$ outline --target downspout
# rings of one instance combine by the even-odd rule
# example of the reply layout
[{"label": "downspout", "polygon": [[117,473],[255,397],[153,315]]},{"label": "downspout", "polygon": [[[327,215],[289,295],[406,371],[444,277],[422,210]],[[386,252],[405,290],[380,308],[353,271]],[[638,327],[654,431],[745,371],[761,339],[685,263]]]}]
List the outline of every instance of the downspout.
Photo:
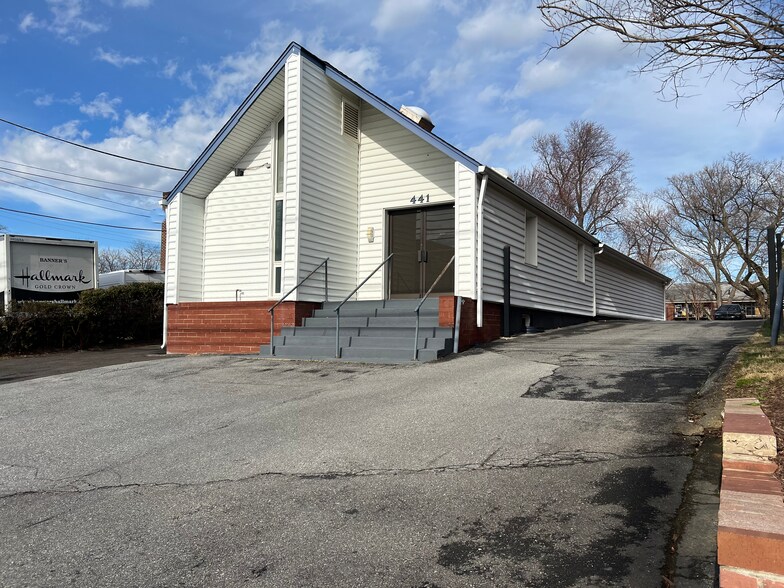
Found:
[{"label": "downspout", "polygon": [[483,222],[484,214],[483,207],[488,178],[485,166],[480,166],[478,172],[482,177],[477,207],[477,275],[477,289],[476,293],[477,303],[477,307],[476,326],[480,329],[483,325],[483,250],[484,240]]},{"label": "downspout", "polygon": [[[162,344],[160,348],[165,351],[167,345],[168,315],[166,299],[166,279],[164,276],[164,289],[163,312],[163,327]],[[159,203],[164,213],[166,224],[166,229],[167,233],[166,238],[166,248],[168,249],[169,242],[168,237],[169,221],[167,211],[168,206],[165,196]],[[168,253],[166,258],[168,262]]]},{"label": "downspout", "polygon": [[596,258],[603,253],[604,249],[604,243],[599,243],[595,250],[593,268],[593,317],[595,318],[597,315],[596,292],[596,283],[597,267]]}]

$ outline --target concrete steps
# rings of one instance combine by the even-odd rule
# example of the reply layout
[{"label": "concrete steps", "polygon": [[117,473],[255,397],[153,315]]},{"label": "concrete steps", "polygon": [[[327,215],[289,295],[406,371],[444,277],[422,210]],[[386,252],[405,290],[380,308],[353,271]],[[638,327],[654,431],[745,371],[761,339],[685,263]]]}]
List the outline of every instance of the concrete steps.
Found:
[{"label": "concrete steps", "polygon": [[[414,311],[420,300],[355,301],[347,302],[340,310],[340,359],[372,363],[400,363],[414,361],[432,361],[451,353],[453,346],[453,329],[438,326],[438,299],[425,301],[420,311],[420,326],[416,352],[414,348],[416,317]],[[337,303],[327,303],[311,317],[306,319],[302,327],[285,327],[273,340],[273,353],[274,357],[304,359],[336,359],[336,318],[334,310]],[[260,347],[260,354],[267,357],[271,356],[269,344]]]}]

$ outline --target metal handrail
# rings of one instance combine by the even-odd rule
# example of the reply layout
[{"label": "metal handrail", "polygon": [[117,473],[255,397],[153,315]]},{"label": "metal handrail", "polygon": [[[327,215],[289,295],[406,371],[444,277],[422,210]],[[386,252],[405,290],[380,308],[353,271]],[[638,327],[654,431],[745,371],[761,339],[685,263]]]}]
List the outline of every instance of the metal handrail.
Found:
[{"label": "metal handrail", "polygon": [[383,266],[395,255],[392,253],[387,257],[341,302],[335,309],[336,314],[336,352],[335,357],[339,359],[341,357],[340,348],[340,309],[364,284]]},{"label": "metal handrail", "polygon": [[273,343],[274,337],[274,314],[275,308],[281,304],[288,296],[298,288],[307,280],[319,269],[324,265],[324,284],[325,302],[328,301],[328,264],[329,258],[325,258],[321,263],[277,301],[268,311],[271,315],[270,320],[270,356],[274,356],[274,347]]},{"label": "metal handrail", "polygon": [[435,287],[444,275],[449,267],[454,262],[455,256],[454,254],[449,261],[444,267],[438,276],[415,309],[416,317],[416,321],[414,343],[414,359],[418,359],[418,337],[420,325],[420,309]]}]

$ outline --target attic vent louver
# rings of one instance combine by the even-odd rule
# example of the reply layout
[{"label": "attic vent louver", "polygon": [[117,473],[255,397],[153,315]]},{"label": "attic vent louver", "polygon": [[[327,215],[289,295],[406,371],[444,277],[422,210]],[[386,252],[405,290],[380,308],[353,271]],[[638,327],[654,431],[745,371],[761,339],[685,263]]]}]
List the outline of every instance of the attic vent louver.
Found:
[{"label": "attic vent louver", "polygon": [[357,107],[350,103],[343,101],[342,124],[342,133],[347,136],[355,140],[359,140],[359,111]]}]

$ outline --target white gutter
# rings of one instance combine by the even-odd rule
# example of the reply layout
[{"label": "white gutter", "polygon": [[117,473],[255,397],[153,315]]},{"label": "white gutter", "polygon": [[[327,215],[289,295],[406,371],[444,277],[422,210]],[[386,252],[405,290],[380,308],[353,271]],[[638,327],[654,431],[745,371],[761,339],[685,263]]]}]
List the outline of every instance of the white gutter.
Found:
[{"label": "white gutter", "polygon": [[480,328],[483,326],[483,253],[484,245],[483,216],[484,218],[483,207],[488,179],[485,166],[480,166],[478,172],[482,177],[477,207],[477,237],[476,241],[477,245],[477,293],[476,291],[477,307],[476,326]]}]

